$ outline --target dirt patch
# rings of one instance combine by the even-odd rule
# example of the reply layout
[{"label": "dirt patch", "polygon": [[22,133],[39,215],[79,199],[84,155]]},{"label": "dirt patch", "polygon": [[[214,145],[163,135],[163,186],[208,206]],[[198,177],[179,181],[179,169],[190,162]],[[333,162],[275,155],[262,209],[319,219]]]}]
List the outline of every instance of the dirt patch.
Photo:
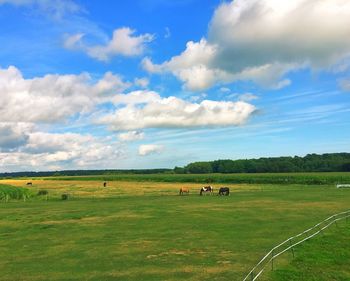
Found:
[{"label": "dirt patch", "polygon": [[143,214],[139,214],[127,212],[121,212],[119,213],[106,216],[89,216],[78,218],[71,219],[53,220],[49,220],[40,222],[39,224],[50,225],[68,224],[72,223],[85,224],[100,224],[104,223],[118,219],[133,219],[148,218],[152,217]]}]

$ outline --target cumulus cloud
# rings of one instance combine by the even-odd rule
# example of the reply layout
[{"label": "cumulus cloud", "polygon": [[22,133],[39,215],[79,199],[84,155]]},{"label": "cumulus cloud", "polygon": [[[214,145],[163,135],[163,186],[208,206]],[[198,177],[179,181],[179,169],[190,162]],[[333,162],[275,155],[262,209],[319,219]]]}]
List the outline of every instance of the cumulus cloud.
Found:
[{"label": "cumulus cloud", "polygon": [[205,100],[199,103],[192,103],[172,96],[166,98],[162,98],[154,92],[140,91],[127,94],[122,94],[114,101],[126,105],[123,107],[118,107],[114,113],[104,116],[98,122],[109,125],[110,129],[115,130],[137,130],[145,128],[173,128],[202,127],[235,126],[244,124],[255,110],[254,106],[248,103],[241,101],[235,102],[217,101]]},{"label": "cumulus cloud", "polygon": [[140,145],[138,151],[138,152],[140,156],[144,156],[157,153],[161,153],[163,151],[164,147],[161,145],[151,144],[147,144],[149,145]]},{"label": "cumulus cloud", "polygon": [[122,104],[126,105],[145,104],[155,102],[161,99],[160,95],[157,93],[153,91],[137,90],[139,91],[134,91],[127,94],[120,94],[114,95],[112,99],[111,100],[115,105]]},{"label": "cumulus cloud", "polygon": [[37,77],[30,79],[25,79],[17,68],[11,66],[6,69],[0,69],[0,90],[1,94],[0,105],[0,122],[55,122],[66,119],[77,113],[85,113],[92,109],[97,104],[109,99],[110,94],[115,92],[122,91],[131,85],[122,81],[120,77],[109,72],[106,73],[101,79],[94,83],[91,77],[85,73],[78,75],[55,75],[49,74],[42,77]]},{"label": "cumulus cloud", "polygon": [[3,151],[11,151],[19,148],[27,143],[29,139],[29,135],[33,127],[33,125],[32,124],[24,123],[2,123],[1,121],[0,126],[0,152]]},{"label": "cumulus cloud", "polygon": [[119,140],[121,141],[128,142],[140,140],[144,139],[144,133],[139,131],[128,131],[130,132],[120,133],[118,136]]},{"label": "cumulus cloud", "polygon": [[236,0],[228,3],[224,2],[217,8],[209,25],[208,37],[202,39],[198,42],[188,42],[184,52],[160,64],[153,63],[150,58],[145,58],[142,63],[144,69],[150,72],[170,72],[183,82],[186,88],[193,90],[202,90],[208,88],[217,83],[227,83],[241,80],[254,82],[264,87],[278,89],[289,85],[291,81],[283,77],[292,70],[308,67],[315,69],[328,69],[350,56],[350,2],[341,0],[300,0],[284,2],[277,0]]},{"label": "cumulus cloud", "polygon": [[135,35],[136,31],[128,27],[124,27],[114,30],[112,38],[107,42],[103,45],[97,45],[93,46],[84,44],[82,41],[84,35],[80,33],[71,35],[66,37],[64,41],[64,46],[68,49],[73,49],[80,50],[85,52],[91,57],[101,61],[109,61],[112,57],[117,55],[129,57],[137,56],[143,54],[146,48],[146,44],[154,40],[154,35],[147,33],[139,35]]},{"label": "cumulus cloud", "polygon": [[70,133],[56,134],[34,131],[27,135],[23,145],[14,150],[8,151],[4,150],[0,151],[0,170],[19,170],[17,169],[28,170],[37,169],[46,170],[50,167],[55,167],[59,169],[76,168],[86,168],[99,166],[100,167],[111,167],[111,163],[115,162],[124,158],[124,149],[120,144],[116,143],[89,135],[83,135]]}]

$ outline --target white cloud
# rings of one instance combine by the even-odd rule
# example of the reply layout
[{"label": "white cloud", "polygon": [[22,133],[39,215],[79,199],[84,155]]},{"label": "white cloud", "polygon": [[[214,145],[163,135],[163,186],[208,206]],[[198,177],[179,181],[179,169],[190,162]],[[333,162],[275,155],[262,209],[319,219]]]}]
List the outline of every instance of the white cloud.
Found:
[{"label": "white cloud", "polygon": [[154,64],[150,58],[149,57],[145,57],[141,62],[141,65],[143,69],[150,73],[161,73],[163,70],[161,65]]},{"label": "white cloud", "polygon": [[33,132],[30,137],[26,146],[22,149],[26,152],[35,154],[40,153],[50,153],[72,151],[79,150],[79,148],[85,144],[93,141],[93,137],[88,135],[88,136],[81,135],[72,133],[56,134],[47,133],[41,132]]},{"label": "white cloud", "polygon": [[19,148],[27,143],[29,139],[29,134],[34,126],[32,124],[24,123],[0,123],[0,152],[3,151],[11,151]]},{"label": "white cloud", "polygon": [[165,33],[164,38],[167,39],[171,37],[171,33],[169,28],[167,27],[165,27]]},{"label": "white cloud", "polygon": [[226,87],[221,87],[220,90],[220,92],[225,93],[230,93],[231,91],[232,90]]},{"label": "white cloud", "polygon": [[150,72],[172,72],[189,90],[204,90],[217,83],[228,83],[240,80],[252,81],[264,87],[278,89],[289,85],[291,81],[283,77],[293,70],[308,67],[315,69],[329,69],[350,56],[350,2],[342,0],[300,0],[284,2],[277,0],[236,0],[228,3],[224,2],[217,8],[209,25],[208,38],[204,38],[197,42],[188,42],[184,52],[160,64],[154,64],[148,57],[143,60],[143,68]]},{"label": "white cloud", "polygon": [[85,34],[83,33],[76,33],[78,34],[68,35],[65,36],[63,44],[64,48],[69,49],[79,49],[83,47],[81,41]]},{"label": "white cloud", "polygon": [[55,167],[59,169],[94,168],[98,167],[103,168],[108,168],[115,167],[115,163],[123,159],[125,154],[123,146],[117,143],[112,143],[107,140],[88,135],[84,135],[69,133],[55,134],[33,131],[28,134],[28,137],[22,145],[15,150],[9,151],[0,151],[0,170],[6,171],[31,170],[47,170],[51,167]]},{"label": "white cloud", "polygon": [[205,93],[201,93],[197,95],[191,95],[190,99],[188,99],[192,102],[197,102],[201,101],[207,97],[207,94]]},{"label": "white cloud", "polygon": [[161,99],[160,95],[157,93],[153,91],[137,90],[139,91],[134,91],[127,94],[118,94],[113,96],[112,101],[115,105],[122,104],[126,105],[143,104],[154,102],[155,102]]},{"label": "white cloud", "polygon": [[143,54],[146,48],[147,43],[149,43],[154,40],[154,35],[147,33],[139,35],[135,35],[136,31],[128,27],[124,27],[114,30],[112,38],[107,42],[103,45],[97,45],[93,46],[84,44],[83,39],[83,34],[74,34],[65,38],[64,42],[64,46],[68,49],[73,49],[80,50],[85,52],[91,57],[101,61],[109,61],[112,57],[117,55],[129,57],[137,56]]},{"label": "white cloud", "polygon": [[141,78],[135,78],[134,82],[136,86],[138,86],[142,88],[147,88],[149,84],[149,79],[145,77]]},{"label": "white cloud", "polygon": [[66,14],[73,14],[84,11],[84,9],[72,0],[0,0],[0,5],[5,4],[9,4],[17,6],[28,7],[32,7],[35,11],[39,11],[46,16],[52,17],[54,19],[59,19],[63,18]]},{"label": "white cloud", "polygon": [[238,98],[239,100],[243,101],[248,102],[258,99],[259,97],[253,94],[249,93],[245,93],[238,96]]},{"label": "white cloud", "polygon": [[164,147],[161,145],[151,144],[147,144],[149,145],[140,145],[139,148],[138,152],[140,156],[145,156],[150,154],[161,153],[163,151]]},{"label": "white cloud", "polygon": [[144,139],[144,133],[139,131],[128,131],[130,132],[120,133],[118,136],[119,140],[121,141],[128,142],[140,140]]},{"label": "white cloud", "polygon": [[17,68],[11,66],[6,69],[0,69],[0,92],[2,96],[0,100],[0,122],[55,122],[66,119],[77,113],[86,113],[92,110],[97,104],[109,99],[111,92],[115,92],[122,91],[131,85],[122,81],[120,77],[109,72],[106,73],[101,79],[94,83],[89,75],[85,73],[78,75],[55,75],[49,74],[42,77],[37,77],[30,79],[25,79]]},{"label": "white cloud", "polygon": [[350,78],[343,78],[339,80],[338,79],[338,84],[342,90],[346,91],[350,91]]},{"label": "white cloud", "polygon": [[154,92],[140,91],[118,96],[114,101],[116,103],[125,104],[125,107],[118,107],[114,113],[101,117],[99,123],[106,124],[113,130],[137,130],[145,128],[172,128],[230,126],[236,126],[245,123],[250,116],[256,110],[253,105],[241,101],[235,102],[217,101],[205,100],[199,103],[193,103],[174,97],[162,98]]}]

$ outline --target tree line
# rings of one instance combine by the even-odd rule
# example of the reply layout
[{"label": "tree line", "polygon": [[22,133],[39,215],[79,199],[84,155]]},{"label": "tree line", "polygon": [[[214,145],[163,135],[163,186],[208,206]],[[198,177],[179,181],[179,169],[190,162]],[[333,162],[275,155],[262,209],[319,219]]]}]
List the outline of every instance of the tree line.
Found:
[{"label": "tree line", "polygon": [[113,175],[130,174],[193,174],[216,173],[278,173],[301,172],[350,172],[350,153],[328,153],[323,155],[313,154],[309,154],[304,157],[295,156],[293,157],[267,157],[256,159],[252,159],[230,160],[231,159],[191,163],[183,167],[176,167],[173,169],[139,169],[119,170],[115,169],[103,170],[75,170],[47,171],[35,172],[31,171],[23,172],[0,173],[0,178],[25,177],[38,177],[61,176]]},{"label": "tree line", "polygon": [[130,174],[155,174],[172,173],[174,169],[130,169],[124,170],[108,169],[106,170],[72,170],[50,171],[32,171],[14,172],[10,172],[0,173],[1,178],[24,177],[40,177],[61,176],[85,176],[104,175],[109,176],[107,175]]},{"label": "tree line", "polygon": [[173,172],[181,174],[186,173],[191,174],[214,173],[278,173],[301,172],[333,172],[350,171],[350,153],[328,153],[323,155],[313,154],[309,154],[304,157],[295,156],[293,157],[272,157],[255,159],[233,160],[219,160],[203,162],[197,162],[191,163],[183,167],[175,167]]}]

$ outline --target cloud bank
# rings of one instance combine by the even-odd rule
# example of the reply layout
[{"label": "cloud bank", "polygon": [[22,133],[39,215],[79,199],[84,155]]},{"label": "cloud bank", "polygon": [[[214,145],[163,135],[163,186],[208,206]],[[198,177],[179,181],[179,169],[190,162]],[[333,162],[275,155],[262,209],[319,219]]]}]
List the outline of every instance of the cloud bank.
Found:
[{"label": "cloud bank", "polygon": [[205,100],[199,103],[192,103],[176,97],[171,96],[166,98],[161,98],[156,92],[140,91],[124,94],[119,94],[114,100],[116,104],[125,104],[125,106],[117,109],[115,112],[102,117],[99,122],[108,125],[111,130],[136,130],[148,128],[180,128],[203,127],[236,126],[244,124],[256,109],[253,105],[242,101],[234,102]]},{"label": "cloud bank", "polygon": [[292,1],[266,0],[236,0],[229,3],[222,3],[216,10],[209,25],[208,36],[197,42],[189,41],[182,53],[160,64],[154,64],[150,58],[145,58],[142,63],[144,69],[152,73],[161,73],[170,72],[183,82],[185,87],[191,90],[204,90],[218,83],[229,83],[241,80],[246,81],[252,81],[264,87],[278,89],[288,85],[292,82],[284,77],[287,73],[300,68],[309,67],[316,70],[321,69],[329,69],[350,56],[350,2],[341,0],[300,0]]},{"label": "cloud bank", "polygon": [[107,100],[110,94],[126,89],[130,84],[123,82],[119,76],[108,72],[98,81],[94,83],[89,74],[85,73],[78,75],[61,75],[49,74],[42,77],[37,77],[30,79],[25,79],[22,74],[16,67],[11,66],[6,69],[0,69],[0,90],[1,94],[0,105],[0,122],[35,122],[52,123],[64,120],[77,113],[83,114],[89,112],[98,104]]}]

